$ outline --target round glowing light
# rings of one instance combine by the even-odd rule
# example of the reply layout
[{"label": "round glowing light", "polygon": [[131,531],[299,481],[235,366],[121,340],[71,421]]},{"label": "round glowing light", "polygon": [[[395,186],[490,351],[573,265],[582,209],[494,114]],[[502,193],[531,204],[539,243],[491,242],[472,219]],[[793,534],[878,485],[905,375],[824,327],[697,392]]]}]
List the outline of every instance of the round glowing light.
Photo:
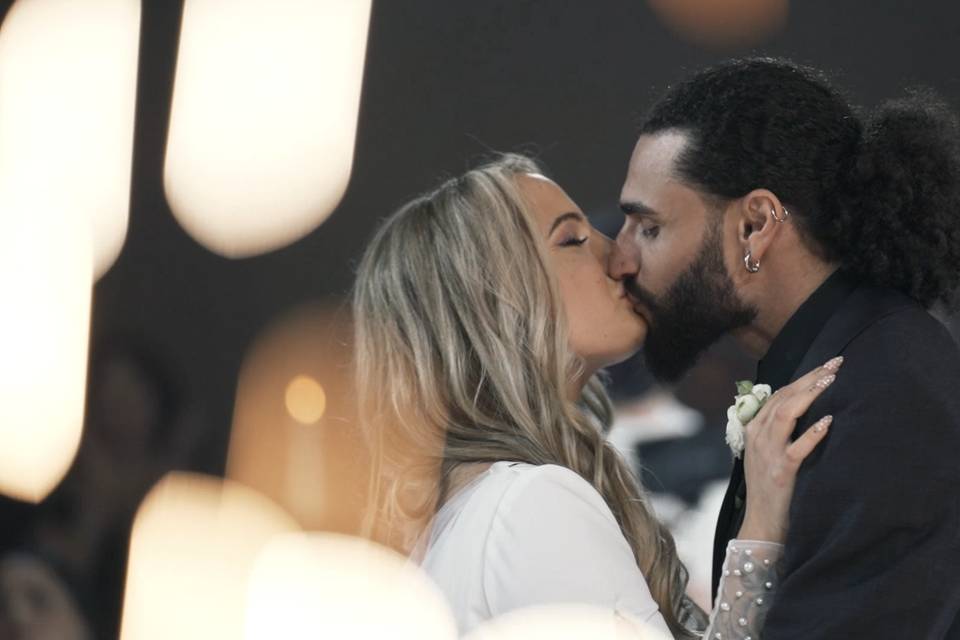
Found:
[{"label": "round glowing light", "polygon": [[228,257],[244,257],[280,248],[309,233],[325,220],[343,197],[351,174],[371,0],[186,0],[184,4],[164,175],[165,189],[172,211],[187,232],[211,250]]},{"label": "round glowing light", "polygon": [[288,413],[298,422],[305,425],[316,424],[323,416],[326,409],[326,395],[322,386],[310,376],[298,375],[288,384],[285,395],[285,402]]},{"label": "round glowing light", "polygon": [[671,29],[685,39],[700,45],[726,47],[749,46],[759,44],[781,29],[786,23],[789,11],[789,0],[649,0],[650,6]]},{"label": "round glowing light", "polygon": [[427,576],[405,558],[385,548],[362,539],[327,533],[321,534],[289,534],[276,537],[258,558],[251,577],[244,639],[249,640],[328,638],[348,638],[358,640],[452,640],[458,637],[455,622],[443,596]]},{"label": "round glowing light", "polygon": [[272,321],[251,344],[239,372],[225,476],[259,490],[293,515],[306,529],[357,532],[366,494],[362,487],[368,482],[367,448],[353,418],[351,359],[352,323],[340,304],[332,306],[314,303],[291,309]]},{"label": "round glowing light", "polygon": [[196,474],[172,473],[163,478],[140,505],[132,531],[120,639],[125,640],[209,640],[213,638],[242,639],[248,580],[257,556],[275,535],[298,530],[296,523],[283,511],[257,492],[238,484]]},{"label": "round glowing light", "polygon": [[649,625],[616,614],[611,610],[585,605],[542,605],[516,610],[487,622],[465,636],[464,640],[580,640],[587,637],[593,640],[667,640],[669,636],[663,631],[658,630]]}]

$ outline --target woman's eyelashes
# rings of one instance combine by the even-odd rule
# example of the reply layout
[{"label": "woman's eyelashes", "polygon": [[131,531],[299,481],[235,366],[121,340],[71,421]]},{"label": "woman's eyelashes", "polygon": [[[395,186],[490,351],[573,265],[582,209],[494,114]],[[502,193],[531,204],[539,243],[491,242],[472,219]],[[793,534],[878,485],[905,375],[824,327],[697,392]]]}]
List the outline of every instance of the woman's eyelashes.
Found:
[{"label": "woman's eyelashes", "polygon": [[587,236],[570,236],[563,239],[559,242],[559,246],[563,247],[574,246],[580,246],[587,242],[588,238]]}]

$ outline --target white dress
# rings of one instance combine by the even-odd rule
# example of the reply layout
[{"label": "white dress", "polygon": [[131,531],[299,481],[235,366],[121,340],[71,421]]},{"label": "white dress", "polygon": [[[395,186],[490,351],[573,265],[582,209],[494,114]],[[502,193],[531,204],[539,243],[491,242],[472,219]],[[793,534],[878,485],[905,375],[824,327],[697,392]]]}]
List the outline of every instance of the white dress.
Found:
[{"label": "white dress", "polygon": [[[417,553],[422,567],[438,585],[452,607],[461,635],[471,631],[480,623],[519,608],[545,604],[584,603],[608,609],[626,619],[641,622],[671,636],[616,520],[599,493],[575,472],[560,466],[497,462],[451,498],[436,515]],[[759,630],[775,588],[775,567],[780,545],[734,541],[739,554],[728,553],[729,574],[721,583],[717,605],[706,638],[759,638]],[[750,571],[744,573],[740,563],[740,557]]]}]

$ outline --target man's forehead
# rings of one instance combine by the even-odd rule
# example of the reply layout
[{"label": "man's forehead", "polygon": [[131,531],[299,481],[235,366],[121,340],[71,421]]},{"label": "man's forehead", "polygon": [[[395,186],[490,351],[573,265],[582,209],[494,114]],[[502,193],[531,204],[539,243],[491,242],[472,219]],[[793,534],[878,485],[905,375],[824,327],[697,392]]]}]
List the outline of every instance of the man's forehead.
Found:
[{"label": "man's forehead", "polygon": [[631,158],[629,173],[636,178],[642,178],[646,176],[655,177],[662,180],[672,178],[676,159],[686,146],[688,141],[688,134],[678,130],[667,130],[653,134],[646,134],[639,137]]}]

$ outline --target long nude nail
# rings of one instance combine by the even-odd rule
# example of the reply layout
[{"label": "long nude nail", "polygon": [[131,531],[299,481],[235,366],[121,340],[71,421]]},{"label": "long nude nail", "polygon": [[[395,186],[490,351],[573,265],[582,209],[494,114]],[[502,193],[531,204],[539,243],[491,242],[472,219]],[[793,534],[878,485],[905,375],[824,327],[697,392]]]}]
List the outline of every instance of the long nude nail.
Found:
[{"label": "long nude nail", "polygon": [[817,433],[821,433],[829,427],[832,422],[833,417],[829,415],[821,419],[812,426],[813,430]]},{"label": "long nude nail", "polygon": [[827,387],[831,384],[836,380],[836,375],[832,374],[822,378],[816,383],[816,387],[823,389]]},{"label": "long nude nail", "polygon": [[842,364],[844,360],[844,356],[839,356],[830,360],[825,364],[823,368],[828,370],[835,371],[839,369]]}]

